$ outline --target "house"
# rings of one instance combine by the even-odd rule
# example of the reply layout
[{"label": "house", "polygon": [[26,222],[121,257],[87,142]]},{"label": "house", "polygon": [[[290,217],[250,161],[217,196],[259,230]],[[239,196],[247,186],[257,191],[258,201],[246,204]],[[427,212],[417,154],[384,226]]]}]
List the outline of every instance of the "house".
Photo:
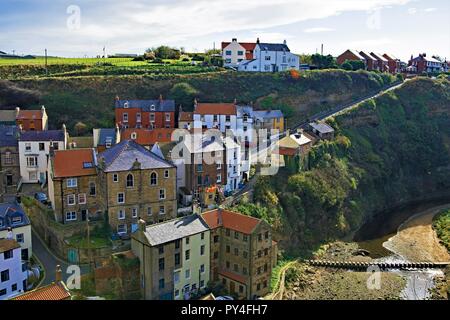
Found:
[{"label": "house", "polygon": [[19,252],[22,260],[27,261],[32,257],[32,246],[31,225],[29,219],[20,205],[16,203],[0,203],[0,239],[7,238],[12,238],[20,245],[21,249]]},{"label": "house", "polygon": [[10,300],[18,300],[41,301],[54,301],[71,300],[72,295],[71,295],[70,291],[62,280],[62,271],[59,265],[56,268],[56,274],[55,281],[48,285],[42,286],[40,287],[22,294],[18,295]]},{"label": "house", "polygon": [[199,103],[195,99],[194,105],[194,109],[193,116],[194,124],[193,129],[217,129],[224,133],[229,130],[236,134],[237,130],[237,107],[235,103]]},{"label": "house", "polygon": [[55,221],[65,224],[70,223],[84,221],[88,219],[101,219],[105,210],[99,186],[97,168],[97,161],[95,149],[85,149],[58,150],[51,153],[48,170],[48,193],[55,216]]},{"label": "house", "polygon": [[241,145],[236,141],[237,139],[232,137],[227,136],[223,140],[225,152],[226,166],[226,173],[227,175],[225,189],[226,192],[231,192],[239,189],[240,184],[242,180],[241,169]]},{"label": "house", "polygon": [[280,133],[285,131],[284,121],[284,116],[281,110],[256,110],[253,112],[254,118],[254,126],[256,130],[265,129],[269,130],[267,131],[270,136],[270,130],[279,130]]},{"label": "house", "polygon": [[378,60],[370,54],[363,51],[360,51],[359,54],[364,58],[366,66],[366,68],[368,71],[372,71],[379,70],[378,64]]},{"label": "house", "polygon": [[278,141],[278,148],[275,152],[280,155],[279,164],[281,167],[287,165],[297,165],[294,160],[295,157],[302,157],[306,155],[311,148],[313,143],[313,138],[301,131],[291,134],[288,131],[285,137]]},{"label": "house", "polygon": [[131,140],[122,140],[121,142],[97,155],[99,178],[99,185],[102,190],[105,208],[108,213],[108,220],[114,234],[122,237],[136,231],[139,217],[148,223],[161,222],[176,217],[177,211],[176,182],[176,169],[175,165]]},{"label": "house", "polygon": [[186,300],[198,295],[207,285],[210,279],[210,232],[208,226],[199,215],[190,215],[148,226],[146,226],[143,220],[139,220],[139,231],[132,235],[131,247],[133,252],[140,260],[140,274],[142,297],[146,300]]},{"label": "house", "polygon": [[193,199],[197,200],[202,207],[211,207],[215,205],[217,193],[222,193],[224,188],[227,184],[227,162],[225,148],[223,141],[221,132],[217,130],[210,130],[204,133],[195,133],[191,135],[186,135],[183,140],[181,146],[181,150],[177,149],[172,152],[172,158],[178,167],[183,167],[184,173],[183,185],[178,184],[178,188],[184,187],[192,193]]},{"label": "house", "polygon": [[253,60],[253,52],[257,43],[245,42],[237,42],[237,38],[233,38],[231,42],[222,42],[221,46],[222,50],[222,57],[224,61],[224,66],[237,67],[242,61],[247,60]]},{"label": "house", "polygon": [[270,225],[259,219],[219,208],[214,210],[202,213],[201,216],[210,229],[210,255],[211,259],[210,268],[210,277],[212,282],[221,283],[230,294],[242,299],[252,299],[266,295],[269,291],[272,269],[276,264],[276,244],[272,239],[272,233]]},{"label": "house", "polygon": [[330,126],[324,122],[320,122],[316,123],[317,122],[311,122],[313,123],[309,123],[310,130],[315,134],[319,136],[321,139],[325,139],[330,140],[334,138],[334,132],[335,130]]},{"label": "house", "polygon": [[390,54],[385,53],[383,56],[386,60],[387,58],[388,64],[389,72],[393,74],[399,73],[402,71],[401,60]]},{"label": "house", "polygon": [[435,73],[442,72],[443,70],[443,63],[435,58],[433,57],[427,57],[426,53],[422,53],[424,54],[420,54],[416,57],[414,59],[412,55],[411,54],[411,59],[409,60],[408,65],[413,67],[416,69],[409,69],[411,70],[415,70],[417,74],[428,73]]},{"label": "house", "polygon": [[376,53],[372,52],[369,54],[377,60],[377,70],[381,72],[389,72],[388,61],[387,59],[383,57],[383,55]]},{"label": "house", "polygon": [[252,161],[252,154],[251,149],[256,146],[257,133],[254,129],[254,112],[252,106],[236,106],[237,115],[237,119],[235,136],[238,140],[240,145],[240,167],[241,179],[247,181],[249,178]]},{"label": "house", "polygon": [[59,130],[31,131],[22,132],[19,141],[19,150],[20,170],[21,178],[23,183],[38,183],[43,184],[47,182],[47,172],[50,149],[57,150],[65,150],[67,145],[68,135],[64,124],[63,129]]},{"label": "house", "polygon": [[[20,136],[20,131],[18,127],[14,125],[5,126],[0,124],[0,194],[13,194],[17,192],[20,179],[20,168],[19,155],[18,140]],[[0,200],[1,202],[1,195]]]},{"label": "house", "polygon": [[282,44],[276,43],[261,43],[258,37],[253,53],[252,59],[248,59],[241,61],[238,65],[238,71],[255,72],[275,72],[291,70],[299,70],[300,61],[299,56],[291,53],[285,39]]},{"label": "house", "polygon": [[18,242],[12,239],[0,239],[0,300],[5,300],[26,291],[27,285],[28,271],[25,263],[22,262],[21,255],[21,247]]},{"label": "house", "polygon": [[149,129],[160,128],[175,128],[175,104],[174,100],[164,100],[162,96],[157,100],[120,100],[116,97],[115,108],[115,113],[116,125],[120,128],[145,128]]},{"label": "house", "polygon": [[347,61],[347,60],[352,61],[361,61],[365,63],[366,63],[366,59],[356,50],[353,50],[349,49],[347,50],[336,58],[336,60],[337,64],[341,65]]},{"label": "house", "polygon": [[183,129],[187,129],[189,130],[194,127],[193,126],[194,119],[193,116],[193,112],[189,112],[183,111],[181,107],[180,108],[178,116],[178,128]]},{"label": "house", "polygon": [[9,126],[16,125],[16,119],[18,111],[17,108],[16,109],[8,110],[0,110],[0,126]]},{"label": "house", "polygon": [[94,128],[93,131],[93,144],[94,148],[96,148],[98,152],[102,152],[120,142],[121,138],[120,130],[119,129],[118,125],[116,125],[116,128],[97,128],[99,129]]},{"label": "house", "polygon": [[40,110],[21,110],[20,108],[16,108],[16,114],[17,112],[16,120],[16,124],[21,127],[25,131],[30,131],[34,130],[39,131],[48,130],[48,117],[44,106],[42,106]]},{"label": "house", "polygon": [[157,128],[153,129],[137,128],[127,128],[122,130],[121,135],[121,140],[132,140],[145,147],[149,149],[157,143],[161,144],[168,143],[172,142],[172,134],[175,128]]}]

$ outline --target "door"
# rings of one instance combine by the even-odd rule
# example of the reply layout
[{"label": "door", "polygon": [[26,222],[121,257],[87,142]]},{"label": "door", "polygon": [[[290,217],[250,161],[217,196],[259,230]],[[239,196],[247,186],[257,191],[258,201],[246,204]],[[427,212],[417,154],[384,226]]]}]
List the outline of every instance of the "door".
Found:
[{"label": "door", "polygon": [[78,254],[76,249],[69,249],[68,252],[68,261],[71,263],[78,263]]},{"label": "door", "polygon": [[233,294],[235,293],[235,283],[232,281],[230,281],[230,293]]},{"label": "door", "polygon": [[46,181],[46,177],[45,172],[40,172],[39,177],[39,181],[41,184],[45,182]]},{"label": "door", "polygon": [[12,186],[13,184],[13,176],[11,174],[7,174],[9,175],[6,175],[6,185],[8,186]]},{"label": "door", "polygon": [[86,221],[87,217],[87,210],[83,209],[82,211],[81,209],[81,219],[82,221]]}]

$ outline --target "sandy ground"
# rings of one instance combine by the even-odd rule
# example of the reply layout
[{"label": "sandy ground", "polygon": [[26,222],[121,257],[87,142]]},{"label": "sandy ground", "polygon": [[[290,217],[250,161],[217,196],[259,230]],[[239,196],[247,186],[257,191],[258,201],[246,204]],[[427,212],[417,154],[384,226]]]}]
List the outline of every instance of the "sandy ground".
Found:
[{"label": "sandy ground", "polygon": [[421,261],[438,262],[445,262],[450,261],[450,256],[446,248],[438,242],[440,241],[432,227],[432,220],[434,216],[442,210],[450,207],[447,205],[445,206],[441,206],[419,213],[415,215],[402,224],[398,231],[398,233],[387,241],[384,246],[407,260],[421,262]]}]

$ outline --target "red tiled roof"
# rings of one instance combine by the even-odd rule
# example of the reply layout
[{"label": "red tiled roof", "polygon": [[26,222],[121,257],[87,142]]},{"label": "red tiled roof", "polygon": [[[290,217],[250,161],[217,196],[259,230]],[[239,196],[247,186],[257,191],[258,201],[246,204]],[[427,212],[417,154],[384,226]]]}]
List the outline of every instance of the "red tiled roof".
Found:
[{"label": "red tiled roof", "polygon": [[[250,60],[253,59],[253,52],[256,46],[256,43],[240,42],[239,43],[246,51],[246,60]],[[222,42],[222,50],[231,43],[232,42]]]},{"label": "red tiled roof", "polygon": [[236,106],[232,103],[198,103],[194,112],[196,114],[207,115],[205,114],[220,115],[236,115]]},{"label": "red tiled roof", "polygon": [[236,274],[232,272],[226,271],[219,271],[219,274],[225,277],[235,281],[239,282],[243,284],[246,284],[246,280],[248,280],[244,276]]},{"label": "red tiled roof", "polygon": [[193,121],[193,112],[180,112],[179,119],[179,121]]},{"label": "red tiled roof", "polygon": [[277,153],[280,155],[293,156],[295,156],[297,154],[298,150],[298,148],[288,148],[280,147]]},{"label": "red tiled roof", "polygon": [[20,248],[20,246],[17,241],[16,241],[12,239],[1,239],[0,242],[0,253],[2,253],[13,249]]},{"label": "red tiled roof", "polygon": [[64,300],[69,299],[71,295],[67,288],[61,283],[52,283],[52,284],[39,288],[15,297],[11,300]]},{"label": "red tiled roof", "polygon": [[[128,128],[121,132],[121,140],[132,140],[141,145],[145,146],[149,146],[155,144],[156,142],[161,143],[167,143],[172,141],[172,132],[177,129],[171,128],[156,128],[151,130],[142,128]],[[131,137],[133,133],[136,133],[136,139],[132,139]]]},{"label": "red tiled roof", "polygon": [[55,151],[55,155],[53,161],[53,169],[55,178],[73,177],[92,175],[96,174],[96,170],[94,162],[93,153],[93,149],[74,149],[70,150],[61,150]]},{"label": "red tiled roof", "polygon": [[230,211],[222,209],[214,209],[216,210],[209,211],[202,214],[202,217],[210,228],[214,229],[220,226],[236,231],[246,234],[251,234],[255,227],[259,224],[261,220],[253,217]]},{"label": "red tiled roof", "polygon": [[41,110],[20,110],[17,116],[17,119],[42,119],[42,114]]}]

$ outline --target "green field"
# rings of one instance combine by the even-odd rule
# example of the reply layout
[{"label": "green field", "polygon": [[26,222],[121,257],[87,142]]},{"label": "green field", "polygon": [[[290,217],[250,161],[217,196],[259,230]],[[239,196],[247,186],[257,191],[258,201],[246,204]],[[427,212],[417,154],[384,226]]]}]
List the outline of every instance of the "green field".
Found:
[{"label": "green field", "polygon": [[[49,57],[47,60],[48,65],[60,65],[64,64],[71,65],[81,65],[92,66],[96,64],[109,63],[113,64],[115,66],[135,66],[150,65],[145,61],[132,61],[132,58],[105,58],[107,59],[99,58],[71,58]],[[0,66],[9,65],[45,65],[45,57],[38,57],[33,59],[17,58],[0,58]],[[173,61],[167,60],[170,62],[175,62]]]}]

